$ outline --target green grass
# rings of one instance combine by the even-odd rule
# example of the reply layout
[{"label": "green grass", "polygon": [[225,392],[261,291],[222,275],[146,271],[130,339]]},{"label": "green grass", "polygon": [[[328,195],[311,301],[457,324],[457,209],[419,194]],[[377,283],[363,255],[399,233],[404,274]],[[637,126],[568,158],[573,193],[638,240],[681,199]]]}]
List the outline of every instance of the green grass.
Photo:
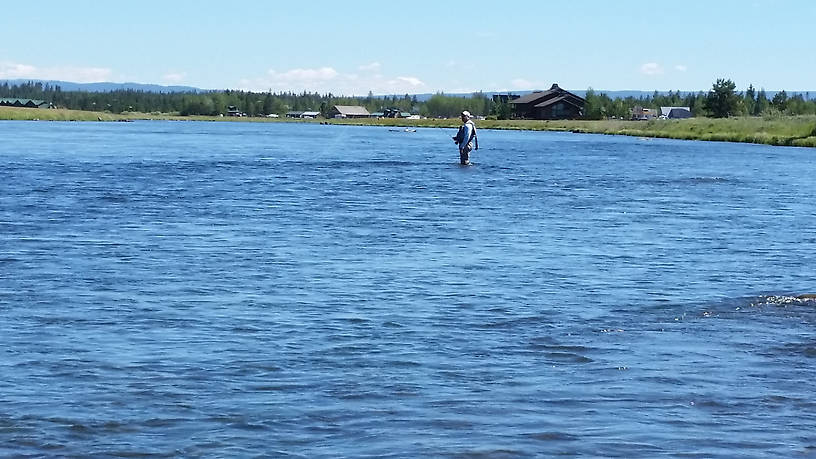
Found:
[{"label": "green grass", "polygon": [[97,121],[100,119],[104,121],[113,121],[128,117],[108,113],[61,109],[36,109],[28,108],[0,107],[0,120],[31,120],[54,121]]},{"label": "green grass", "polygon": [[[816,115],[789,117],[752,117],[719,119],[705,118],[696,118],[681,120],[657,120],[643,121],[609,120],[594,121],[574,120],[540,121],[536,120],[480,120],[475,123],[482,129],[559,131],[695,140],[737,142],[806,147],[816,147]],[[112,113],[57,109],[33,109],[0,107],[0,120],[102,121],[111,121],[139,119],[250,122],[279,122],[322,123],[348,125],[370,125],[390,127],[416,127],[457,128],[461,122],[457,119],[423,119],[417,120],[395,119],[356,119],[296,120],[283,118],[188,116],[180,116],[172,114]]]},{"label": "green grass", "polygon": [[812,147],[816,148],[816,136],[809,136],[811,137],[796,139],[792,142],[792,146],[805,147]]},{"label": "green grass", "polygon": [[[752,117],[720,119],[704,118],[696,118],[681,120],[656,120],[644,121],[610,120],[593,121],[575,120],[542,121],[534,120],[487,120],[477,121],[477,127],[484,129],[505,129],[561,131],[644,137],[656,137],[689,140],[720,141],[767,144],[772,145],[813,146],[816,138],[816,116],[800,116],[795,117],[757,118]],[[363,124],[370,125],[427,127],[456,127],[460,123],[455,118],[446,120],[328,120],[332,124]]]}]

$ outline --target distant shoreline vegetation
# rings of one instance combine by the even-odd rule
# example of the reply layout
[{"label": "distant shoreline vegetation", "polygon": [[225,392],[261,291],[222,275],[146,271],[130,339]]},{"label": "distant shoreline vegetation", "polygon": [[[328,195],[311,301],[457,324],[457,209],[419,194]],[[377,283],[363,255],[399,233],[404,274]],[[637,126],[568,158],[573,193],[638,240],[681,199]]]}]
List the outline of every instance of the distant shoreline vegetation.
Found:
[{"label": "distant shoreline vegetation", "polygon": [[[138,119],[280,122],[317,122],[336,124],[426,127],[454,127],[462,110],[484,116],[478,121],[480,128],[495,129],[545,130],[698,140],[741,142],[775,145],[816,147],[816,100],[812,100],[809,93],[788,96],[785,91],[776,92],[771,100],[751,86],[744,92],[737,92],[731,80],[719,79],[708,93],[683,93],[679,91],[636,98],[613,99],[590,88],[585,94],[584,119],[547,121],[513,119],[508,104],[495,101],[479,92],[466,97],[437,94],[421,102],[411,95],[383,97],[336,97],[331,94],[303,93],[260,93],[227,90],[202,93],[159,93],[130,90],[103,92],[63,91],[59,86],[30,82],[19,84],[0,83],[0,98],[27,98],[48,101],[58,109],[43,109],[0,107],[0,119],[9,120],[124,121]],[[401,112],[415,114],[427,119],[384,118],[342,119],[325,118],[335,105],[363,106],[371,112],[382,111],[384,107]],[[634,107],[663,107],[690,107],[695,119],[628,121]],[[322,117],[317,120],[296,120],[284,118],[265,118],[265,114],[283,115],[291,111],[315,111]],[[228,107],[237,108],[244,116],[224,116]]]},{"label": "distant shoreline vegetation", "polygon": [[[455,117],[464,110],[489,118],[504,119],[514,118],[509,102],[512,98],[491,97],[481,92],[472,93],[469,97],[439,93],[420,101],[416,95],[390,96],[374,96],[371,92],[365,97],[348,97],[329,94],[283,92],[279,93],[226,90],[221,91],[159,92],[125,89],[104,92],[64,91],[59,85],[37,82],[14,84],[3,82],[0,86],[0,98],[20,98],[42,100],[58,108],[119,114],[126,112],[153,113],[187,116],[197,115],[206,116],[226,115],[231,107],[241,113],[251,117],[273,114],[282,116],[289,112],[316,112],[327,118],[334,106],[363,106],[371,113],[389,110],[432,118]],[[641,96],[613,97],[590,88],[584,93],[583,120],[630,119],[636,107],[648,108],[655,112],[661,107],[688,107],[693,116],[727,117],[736,116],[816,115],[816,100],[809,92],[789,94],[783,90],[768,98],[764,89],[756,89],[751,85],[743,92],[737,92],[732,80],[718,79],[707,93],[674,91]]]},{"label": "distant shoreline vegetation", "polygon": [[[640,137],[751,143],[781,146],[816,147],[816,115],[804,116],[787,116],[777,115],[761,117],[695,118],[676,120],[658,120],[640,121],[618,120],[559,120],[555,121],[486,119],[477,121],[479,129],[547,131],[634,136]],[[0,120],[81,121],[99,121],[106,122],[142,120],[201,121],[291,123],[400,127],[456,128],[460,122],[456,119],[392,119],[388,118],[340,119],[320,119],[308,120],[281,118],[249,117],[187,116],[130,112],[118,114],[88,111],[60,109],[37,109],[0,107]]]}]

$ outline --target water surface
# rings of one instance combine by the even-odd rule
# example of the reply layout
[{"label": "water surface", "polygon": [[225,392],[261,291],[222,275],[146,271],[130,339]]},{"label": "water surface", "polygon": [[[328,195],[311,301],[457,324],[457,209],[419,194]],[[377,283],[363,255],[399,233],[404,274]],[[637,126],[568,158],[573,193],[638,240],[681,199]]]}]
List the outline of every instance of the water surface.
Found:
[{"label": "water surface", "polygon": [[0,122],[0,420],[0,455],[68,456],[491,457],[571,456],[802,457],[816,455],[816,303],[791,297],[815,290],[813,271],[816,218],[813,150],[561,133],[482,131],[472,167],[460,167],[450,132],[438,128],[399,133],[378,127],[154,121],[129,123]]}]

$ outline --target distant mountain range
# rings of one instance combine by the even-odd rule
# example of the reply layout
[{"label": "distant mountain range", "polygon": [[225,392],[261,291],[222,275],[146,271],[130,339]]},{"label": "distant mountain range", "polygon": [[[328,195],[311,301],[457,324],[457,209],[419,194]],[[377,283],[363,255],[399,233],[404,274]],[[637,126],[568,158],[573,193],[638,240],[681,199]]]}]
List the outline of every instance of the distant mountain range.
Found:
[{"label": "distant mountain range", "polygon": [[207,92],[207,90],[188,86],[167,86],[152,84],[146,84],[129,82],[121,83],[102,82],[94,83],[78,83],[54,80],[17,79],[13,80],[0,80],[0,84],[5,83],[12,85],[18,85],[30,82],[46,84],[53,86],[60,86],[62,91],[108,92],[119,90],[129,90],[159,93],[196,92]]},{"label": "distant mountain range", "polygon": [[[15,79],[13,80],[0,80],[0,84],[5,83],[12,85],[17,85],[30,82],[39,82],[53,86],[59,86],[64,91],[108,92],[119,90],[129,90],[160,93],[172,93],[187,92],[200,93],[213,91],[189,86],[169,86],[128,82],[124,83],[101,82],[97,83],[79,83],[51,80]],[[595,90],[596,94],[604,94],[613,99],[619,98],[624,99],[628,97],[638,98],[652,96],[655,91],[632,90],[617,90],[611,91]],[[519,91],[483,91],[484,96],[491,97],[495,94],[510,94],[524,95],[535,91],[531,90],[521,90]],[[807,99],[816,99],[816,91],[787,91],[788,97],[800,94]],[[424,102],[433,97],[434,93],[411,94],[416,97],[418,101]],[[445,95],[459,97],[470,97],[473,93],[445,93]],[[585,97],[586,90],[568,90],[581,97]],[[766,96],[771,99],[778,91],[766,90]],[[700,91],[680,91],[682,96]],[[375,96],[380,98],[393,96],[389,94]],[[661,94],[665,94],[669,91],[656,91]],[[403,97],[405,94],[396,94],[397,97]]]}]

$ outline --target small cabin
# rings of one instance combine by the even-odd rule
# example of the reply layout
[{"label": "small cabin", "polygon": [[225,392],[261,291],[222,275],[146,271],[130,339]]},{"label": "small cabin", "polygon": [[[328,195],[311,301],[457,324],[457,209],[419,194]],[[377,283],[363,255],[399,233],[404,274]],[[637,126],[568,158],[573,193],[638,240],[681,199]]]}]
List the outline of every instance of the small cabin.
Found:
[{"label": "small cabin", "polygon": [[660,107],[660,118],[671,119],[684,119],[693,117],[690,108],[691,107]]},{"label": "small cabin", "polygon": [[404,112],[397,108],[385,108],[382,113],[382,117],[387,118],[406,118],[412,115],[408,112]]},{"label": "small cabin", "polygon": [[334,105],[328,113],[328,118],[368,118],[372,116],[365,107],[361,106],[352,106]]},{"label": "small cabin", "polygon": [[642,121],[656,119],[657,115],[656,111],[649,108],[644,107],[640,106],[635,106],[630,110],[631,116],[631,120],[638,120]]}]

